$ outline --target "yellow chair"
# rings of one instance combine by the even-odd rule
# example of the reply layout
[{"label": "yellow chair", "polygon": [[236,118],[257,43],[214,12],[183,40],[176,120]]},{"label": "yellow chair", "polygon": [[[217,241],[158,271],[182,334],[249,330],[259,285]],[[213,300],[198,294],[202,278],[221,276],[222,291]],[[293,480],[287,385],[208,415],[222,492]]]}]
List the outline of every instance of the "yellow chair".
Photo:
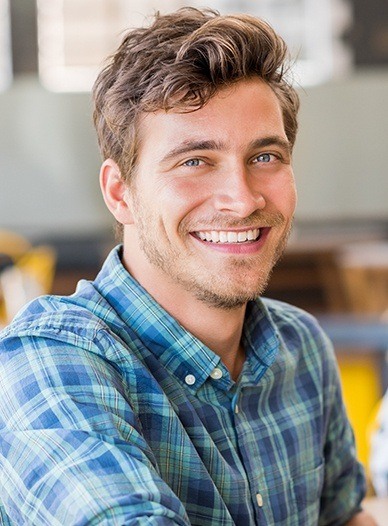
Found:
[{"label": "yellow chair", "polygon": [[30,243],[21,236],[4,230],[0,230],[0,253],[9,258],[9,265],[0,272],[0,326],[9,323],[18,310],[27,302],[39,295],[50,292],[54,278],[56,262],[56,255],[54,250],[48,246],[43,246],[32,247]]},{"label": "yellow chair", "polygon": [[370,425],[371,415],[382,396],[382,388],[380,378],[381,371],[380,362],[376,353],[365,354],[341,352],[337,357],[338,359],[344,399],[349,418],[354,430],[358,459],[367,467],[370,450],[370,444],[366,431]]},{"label": "yellow chair", "polygon": [[42,245],[40,246],[34,247],[29,250],[17,261],[16,265],[20,270],[28,275],[36,281],[40,287],[43,293],[47,293],[51,290],[55,272],[56,256],[55,252],[51,247]]},{"label": "yellow chair", "polygon": [[29,241],[22,236],[13,232],[6,230],[0,229],[0,254],[4,254],[10,257],[15,261],[21,256],[28,251],[31,247]]}]

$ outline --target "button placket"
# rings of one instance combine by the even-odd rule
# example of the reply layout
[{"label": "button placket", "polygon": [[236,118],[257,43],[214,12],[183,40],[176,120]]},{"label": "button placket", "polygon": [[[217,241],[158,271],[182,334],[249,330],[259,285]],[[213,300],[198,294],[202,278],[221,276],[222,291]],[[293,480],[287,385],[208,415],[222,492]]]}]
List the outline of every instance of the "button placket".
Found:
[{"label": "button placket", "polygon": [[231,401],[231,405],[232,411],[236,414],[240,413],[239,412],[239,407],[238,403],[240,394],[239,391],[236,391]]},{"label": "button placket", "polygon": [[191,386],[195,384],[196,380],[195,376],[191,374],[187,374],[185,377],[185,383],[190,386]]},{"label": "button placket", "polygon": [[263,498],[261,494],[259,493],[256,494],[256,499],[257,503],[260,508],[263,506]]},{"label": "button placket", "polygon": [[215,367],[210,374],[211,378],[215,380],[217,380],[221,379],[223,375],[223,371],[218,367]]}]

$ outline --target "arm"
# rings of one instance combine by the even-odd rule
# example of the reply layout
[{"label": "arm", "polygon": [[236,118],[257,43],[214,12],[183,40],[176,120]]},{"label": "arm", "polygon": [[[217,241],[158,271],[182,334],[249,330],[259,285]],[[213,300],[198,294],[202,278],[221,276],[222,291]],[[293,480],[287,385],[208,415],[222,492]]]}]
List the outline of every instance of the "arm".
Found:
[{"label": "arm", "polygon": [[[324,384],[324,411],[326,415],[326,428],[324,436],[325,481],[321,499],[321,507],[320,526],[338,526],[346,524],[350,521],[363,521],[367,516],[361,511],[361,503],[365,495],[366,485],[363,467],[357,460],[353,431],[349,422],[344,404],[336,359],[330,341],[326,338]],[[354,524],[363,524],[363,522],[355,522]]]},{"label": "arm", "polygon": [[2,474],[0,492],[0,501],[14,524],[28,523],[53,526],[61,524],[94,525],[99,524],[142,525],[151,524],[188,526],[189,522],[182,503],[160,477],[152,452],[143,438],[136,416],[125,396],[122,380],[111,365],[92,353],[55,340],[33,338],[25,339],[21,350],[18,340],[14,338],[0,344],[0,470]]}]

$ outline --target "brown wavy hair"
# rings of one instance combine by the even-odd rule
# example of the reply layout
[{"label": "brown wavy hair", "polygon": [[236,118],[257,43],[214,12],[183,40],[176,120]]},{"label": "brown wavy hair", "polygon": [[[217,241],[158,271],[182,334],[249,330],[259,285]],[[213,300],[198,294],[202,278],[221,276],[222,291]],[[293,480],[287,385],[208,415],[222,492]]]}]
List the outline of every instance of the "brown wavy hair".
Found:
[{"label": "brown wavy hair", "polygon": [[112,158],[118,165],[125,180],[129,182],[131,173],[136,165],[137,143],[137,120],[142,113],[159,110],[194,111],[200,108],[221,88],[239,80],[256,76],[262,79],[273,89],[281,105],[286,135],[290,143],[294,145],[297,129],[298,96],[288,79],[288,56],[286,44],[265,21],[245,14],[223,16],[211,9],[200,10],[187,7],[166,15],[156,14],[153,23],[148,27],[135,29],[127,33],[118,49],[110,58],[93,86],[94,110],[94,121],[103,158]]}]

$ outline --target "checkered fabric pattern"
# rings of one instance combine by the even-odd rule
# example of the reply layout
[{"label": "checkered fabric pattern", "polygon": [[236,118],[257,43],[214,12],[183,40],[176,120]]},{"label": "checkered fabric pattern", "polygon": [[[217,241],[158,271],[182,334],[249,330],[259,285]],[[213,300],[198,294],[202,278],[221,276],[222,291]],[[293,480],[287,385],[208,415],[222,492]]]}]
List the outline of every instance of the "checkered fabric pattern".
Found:
[{"label": "checkered fabric pattern", "polygon": [[358,508],[364,494],[364,473],[355,458],[353,435],[344,411],[335,359],[329,342],[312,317],[288,304],[263,299],[248,304],[243,337],[247,358],[240,378],[234,383],[219,357],[188,332],[150,297],[122,266],[119,247],[111,252],[95,282],[81,281],[74,295],[67,297],[45,296],[28,305],[1,335],[0,350],[0,524],[68,525],[192,525],[203,526],[254,525],[303,526],[343,524]]}]

